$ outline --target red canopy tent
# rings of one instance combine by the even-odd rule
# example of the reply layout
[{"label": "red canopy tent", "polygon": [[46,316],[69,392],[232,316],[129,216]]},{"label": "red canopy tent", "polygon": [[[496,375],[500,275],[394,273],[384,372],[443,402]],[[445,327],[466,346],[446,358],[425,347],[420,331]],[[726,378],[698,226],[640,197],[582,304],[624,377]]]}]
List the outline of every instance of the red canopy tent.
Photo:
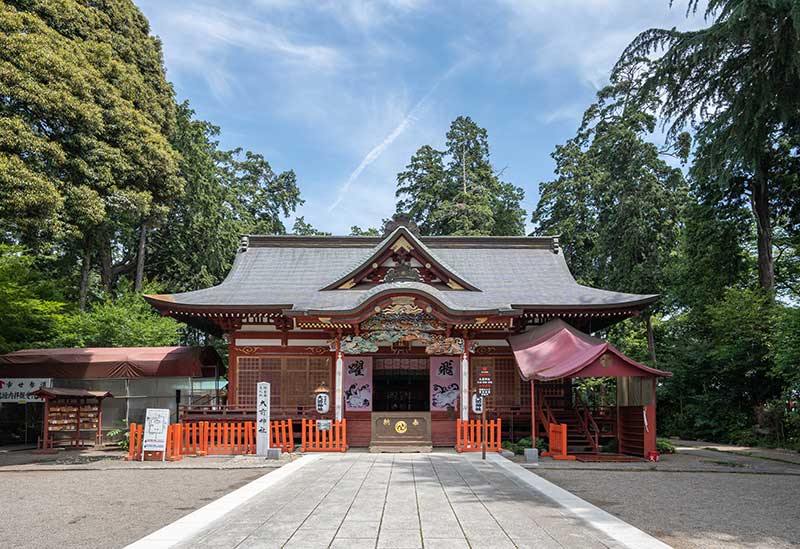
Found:
[{"label": "red canopy tent", "polygon": [[672,376],[671,373],[649,367],[626,356],[609,343],[580,331],[560,319],[555,319],[530,331],[510,337],[508,339],[521,374],[525,380],[535,380],[544,381],[570,377]]},{"label": "red canopy tent", "polygon": [[[615,423],[620,451],[645,456],[655,451],[655,378],[671,376],[671,373],[646,366],[626,356],[608,342],[582,332],[560,319],[554,319],[532,330],[508,338],[521,376],[531,383],[532,433],[536,434],[537,410],[535,381],[545,382],[576,377],[605,377],[646,378],[650,396],[646,398],[640,393],[641,402],[621,407],[618,394]],[[583,412],[584,429],[591,440],[592,436],[588,426],[597,427],[586,408]],[[599,440],[595,437],[593,445],[597,450]],[[543,419],[546,431],[548,425],[561,422],[550,423]],[[639,383],[638,387],[643,394],[643,383]],[[540,418],[545,416],[542,410],[538,410]]]}]

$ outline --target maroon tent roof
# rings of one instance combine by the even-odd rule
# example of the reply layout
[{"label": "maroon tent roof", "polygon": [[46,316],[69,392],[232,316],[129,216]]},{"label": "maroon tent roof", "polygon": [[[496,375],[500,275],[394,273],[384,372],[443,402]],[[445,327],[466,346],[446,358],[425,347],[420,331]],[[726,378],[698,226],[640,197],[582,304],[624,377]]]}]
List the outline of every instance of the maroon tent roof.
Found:
[{"label": "maroon tent roof", "polygon": [[635,361],[626,356],[609,343],[580,331],[560,319],[554,319],[530,331],[508,338],[519,369],[524,379],[545,381],[569,377],[671,376],[671,373],[658,370]]},{"label": "maroon tent roof", "polygon": [[94,398],[101,399],[113,396],[109,391],[92,391],[83,389],[69,388],[42,388],[30,393],[43,399],[64,397],[75,398]]},{"label": "maroon tent roof", "polygon": [[0,377],[74,378],[92,379],[105,378],[170,377],[212,377],[223,373],[221,360],[217,352],[211,347],[131,347],[129,348],[79,348],[33,349],[22,350],[0,356]]}]

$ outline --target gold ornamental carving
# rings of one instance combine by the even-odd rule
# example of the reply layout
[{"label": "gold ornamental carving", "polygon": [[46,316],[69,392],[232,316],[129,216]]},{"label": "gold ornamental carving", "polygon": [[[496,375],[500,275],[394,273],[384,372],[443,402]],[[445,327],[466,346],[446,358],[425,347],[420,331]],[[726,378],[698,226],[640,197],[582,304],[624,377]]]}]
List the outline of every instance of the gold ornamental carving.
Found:
[{"label": "gold ornamental carving", "polygon": [[408,427],[406,422],[402,420],[395,422],[395,431],[399,434],[403,434],[407,432]]}]

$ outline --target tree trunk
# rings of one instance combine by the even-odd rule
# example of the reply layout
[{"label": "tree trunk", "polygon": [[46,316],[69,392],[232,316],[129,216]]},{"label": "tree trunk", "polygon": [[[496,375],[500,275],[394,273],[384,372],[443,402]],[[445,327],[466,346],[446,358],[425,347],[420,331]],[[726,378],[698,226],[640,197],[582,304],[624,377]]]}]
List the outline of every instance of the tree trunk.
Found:
[{"label": "tree trunk", "polygon": [[82,257],[81,273],[79,291],[79,311],[84,312],[86,308],[88,289],[88,285],[91,266],[91,248],[87,239],[84,245],[83,258]]},{"label": "tree trunk", "polygon": [[113,268],[113,262],[111,252],[111,244],[107,237],[101,237],[99,244],[100,272],[101,282],[105,290],[110,293],[112,290],[114,281]]},{"label": "tree trunk", "polygon": [[648,348],[652,364],[651,365],[652,367],[656,367],[657,363],[653,330],[652,325],[652,315],[648,312],[645,317],[647,333]]},{"label": "tree trunk", "polygon": [[145,261],[146,245],[147,224],[143,221],[140,229],[135,276],[134,287],[134,292],[138,293],[142,291]]},{"label": "tree trunk", "polygon": [[751,183],[751,206],[756,221],[757,235],[758,270],[759,284],[762,288],[770,292],[774,290],[775,283],[774,274],[774,261],[772,247],[772,235],[769,198],[768,177],[767,171],[764,167],[762,161],[756,163],[756,168]]}]

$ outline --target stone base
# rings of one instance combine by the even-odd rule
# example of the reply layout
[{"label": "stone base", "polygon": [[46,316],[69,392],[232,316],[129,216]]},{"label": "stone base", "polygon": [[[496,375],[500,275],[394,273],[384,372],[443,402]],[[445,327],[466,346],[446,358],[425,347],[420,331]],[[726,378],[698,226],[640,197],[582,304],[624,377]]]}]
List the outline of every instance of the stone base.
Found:
[{"label": "stone base", "polygon": [[275,460],[280,459],[281,452],[281,448],[266,448],[266,454],[262,455],[259,455],[259,457],[263,457],[268,460]]},{"label": "stone base", "polygon": [[534,448],[524,448],[524,457],[526,463],[538,464],[539,460],[539,453],[538,449]]},{"label": "stone base", "polygon": [[432,452],[432,446],[428,445],[399,445],[383,444],[381,445],[371,445],[369,448],[370,453],[428,453]]}]

